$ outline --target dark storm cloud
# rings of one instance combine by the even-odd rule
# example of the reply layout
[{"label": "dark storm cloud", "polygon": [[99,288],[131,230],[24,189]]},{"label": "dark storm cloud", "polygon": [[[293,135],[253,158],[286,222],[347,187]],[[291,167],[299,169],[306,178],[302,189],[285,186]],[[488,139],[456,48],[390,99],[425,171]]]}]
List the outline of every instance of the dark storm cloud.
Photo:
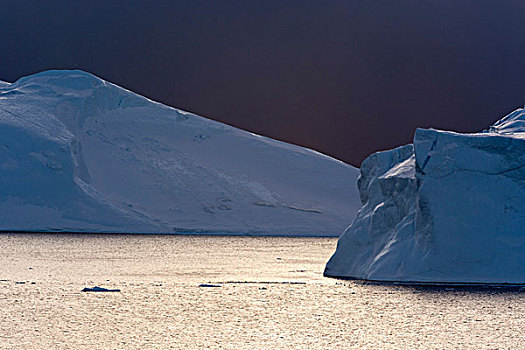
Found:
[{"label": "dark storm cloud", "polygon": [[525,4],[521,1],[327,1],[130,1],[23,1],[1,1],[0,26],[0,80],[13,81],[24,75],[51,68],[80,68],[156,100],[271,137],[311,147],[356,165],[371,152],[410,142],[416,127],[431,127],[465,131],[476,131],[484,128],[500,116],[523,104],[525,100]]}]

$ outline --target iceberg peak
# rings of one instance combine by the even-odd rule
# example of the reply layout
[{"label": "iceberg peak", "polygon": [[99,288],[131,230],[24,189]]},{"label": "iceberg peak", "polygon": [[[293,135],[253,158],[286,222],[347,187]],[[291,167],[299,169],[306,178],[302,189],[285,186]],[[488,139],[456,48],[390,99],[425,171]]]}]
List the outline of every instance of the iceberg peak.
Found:
[{"label": "iceberg peak", "polygon": [[80,90],[93,89],[99,86],[105,85],[106,81],[82,70],[48,70],[20,78],[14,84],[21,87],[32,84],[75,90]]},{"label": "iceberg peak", "polygon": [[493,132],[503,134],[518,134],[520,137],[522,133],[525,133],[525,111],[522,107],[514,111],[505,117],[501,119],[495,123],[490,127],[489,132]]}]

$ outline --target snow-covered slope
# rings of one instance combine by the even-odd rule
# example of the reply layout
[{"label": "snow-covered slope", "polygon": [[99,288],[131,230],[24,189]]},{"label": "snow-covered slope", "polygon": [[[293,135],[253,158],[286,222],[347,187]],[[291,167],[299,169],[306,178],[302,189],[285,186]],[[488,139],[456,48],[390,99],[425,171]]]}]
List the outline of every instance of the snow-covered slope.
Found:
[{"label": "snow-covered slope", "polygon": [[525,110],[519,109],[497,122],[488,130],[481,133],[470,134],[418,129],[415,134],[414,144],[373,154],[363,162],[358,185],[363,206],[354,221],[339,239],[337,250],[326,266],[325,275],[374,280],[418,282],[525,283]]},{"label": "snow-covered slope", "polygon": [[314,151],[263,137],[154,102],[82,71],[48,71],[23,78],[12,84],[0,83],[0,230],[147,232],[171,233],[188,232],[213,232],[312,235],[338,235],[360,206],[355,181],[358,175],[357,169]]}]

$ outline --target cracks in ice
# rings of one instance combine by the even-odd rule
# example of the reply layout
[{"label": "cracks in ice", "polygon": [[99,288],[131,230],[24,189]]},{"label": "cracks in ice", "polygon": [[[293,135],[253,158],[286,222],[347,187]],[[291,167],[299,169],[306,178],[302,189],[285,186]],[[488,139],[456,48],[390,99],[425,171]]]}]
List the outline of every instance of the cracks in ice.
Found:
[{"label": "cracks in ice", "polygon": [[525,167],[525,164],[521,164],[521,165],[508,169],[497,172],[484,172],[475,170],[467,169],[458,169],[458,171],[468,172],[475,173],[479,173],[489,175],[504,175],[510,172],[514,171],[519,170]]},{"label": "cracks in ice", "polygon": [[424,175],[424,170],[429,161],[431,157],[431,153],[435,150],[437,143],[438,135],[436,132],[435,138],[430,149],[427,153],[427,155],[421,167],[419,167],[420,172]]},{"label": "cracks in ice", "polygon": [[505,175],[505,174],[525,168],[525,164],[524,164],[508,169],[497,172],[485,172],[476,170],[456,168],[454,164],[453,171],[441,176],[439,176],[427,174],[421,171],[422,175],[426,175],[437,179],[442,179],[455,173],[462,172],[481,174],[487,175],[490,176]]},{"label": "cracks in ice", "polygon": [[[23,117],[23,115],[18,113],[14,113],[6,109],[2,108],[0,108],[0,111],[5,112],[16,118],[17,120],[21,120]],[[27,122],[31,124],[36,126],[41,129],[45,129],[43,126],[31,120],[25,120],[25,122]]]}]

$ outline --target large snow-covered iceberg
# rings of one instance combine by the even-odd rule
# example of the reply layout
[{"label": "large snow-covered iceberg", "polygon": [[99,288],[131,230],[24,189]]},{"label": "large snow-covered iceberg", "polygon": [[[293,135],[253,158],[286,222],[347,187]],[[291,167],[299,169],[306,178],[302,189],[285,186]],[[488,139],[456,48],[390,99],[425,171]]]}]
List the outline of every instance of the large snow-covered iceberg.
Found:
[{"label": "large snow-covered iceberg", "polygon": [[362,163],[358,185],[363,206],[352,223],[340,237],[336,251],[326,266],[325,275],[330,276],[385,281],[470,283],[525,283],[525,110],[518,109],[483,132],[471,134],[418,129],[415,134],[413,144],[373,154]]},{"label": "large snow-covered iceberg", "polygon": [[0,230],[175,233],[206,232],[251,234],[338,235],[360,206],[355,181],[359,173],[356,168],[311,150],[270,139],[154,102],[82,71],[48,71],[23,78],[11,84],[0,81]]}]

